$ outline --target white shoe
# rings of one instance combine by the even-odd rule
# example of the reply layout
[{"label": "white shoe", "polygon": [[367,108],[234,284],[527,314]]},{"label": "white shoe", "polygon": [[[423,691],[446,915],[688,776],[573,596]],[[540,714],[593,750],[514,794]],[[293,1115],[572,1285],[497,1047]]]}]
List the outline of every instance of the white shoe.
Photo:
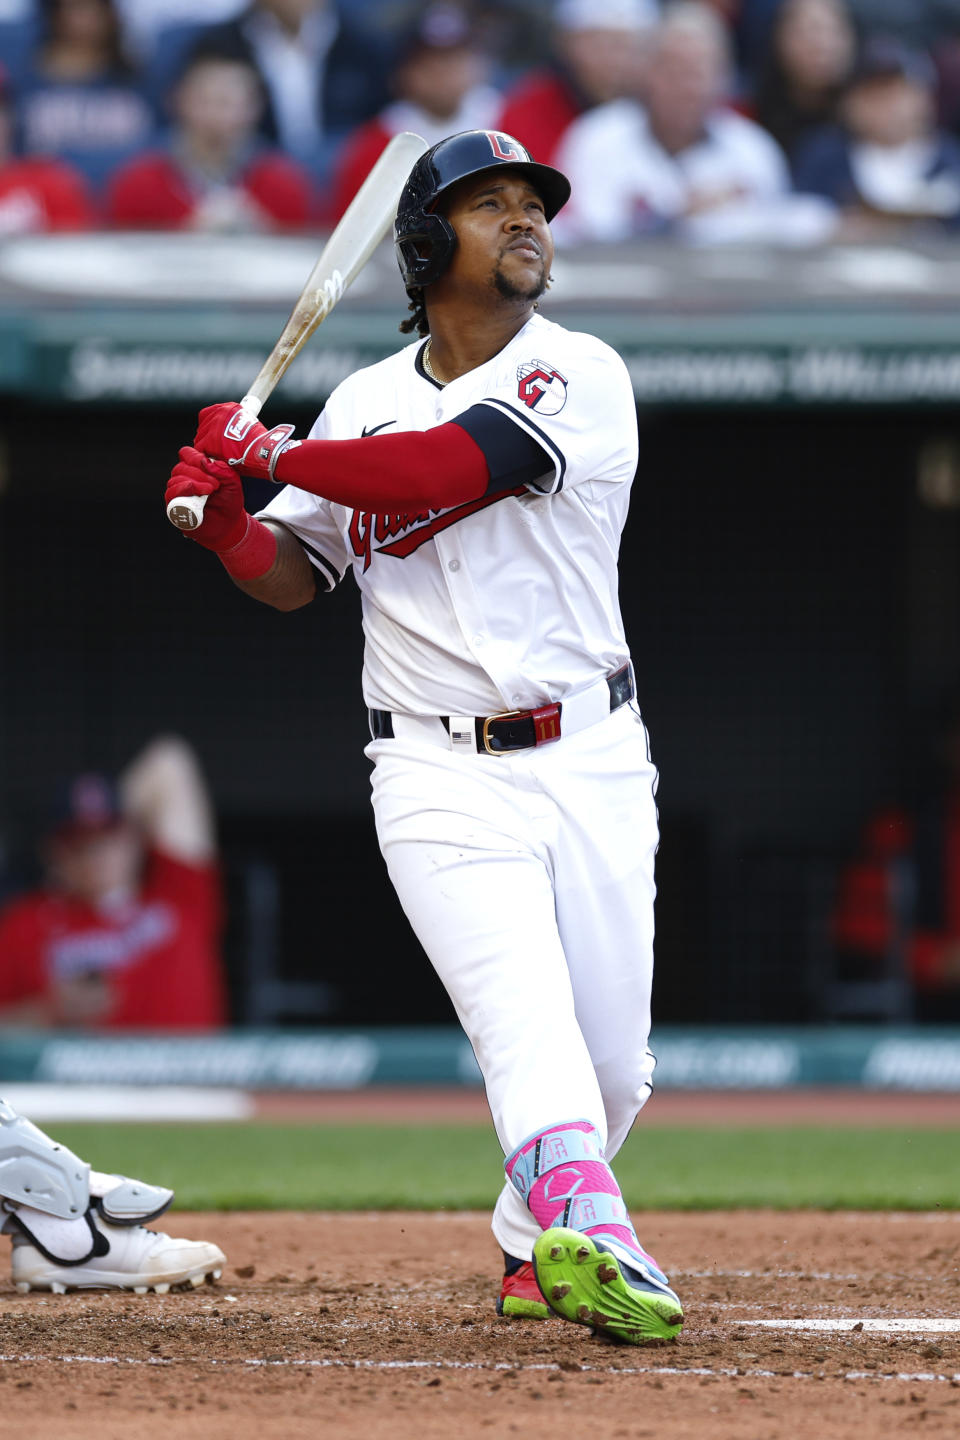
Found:
[{"label": "white shoe", "polygon": [[164,1233],[137,1226],[113,1226],[96,1215],[92,1222],[107,1241],[107,1252],[101,1256],[92,1256],[81,1264],[63,1265],[46,1257],[23,1236],[15,1236],[12,1260],[12,1278],[18,1293],[27,1293],[33,1289],[46,1289],[61,1294],[70,1289],[119,1288],[144,1294],[151,1290],[164,1295],[174,1286],[198,1287],[206,1280],[220,1279],[225,1262],[224,1253],[213,1243],[173,1238]]}]

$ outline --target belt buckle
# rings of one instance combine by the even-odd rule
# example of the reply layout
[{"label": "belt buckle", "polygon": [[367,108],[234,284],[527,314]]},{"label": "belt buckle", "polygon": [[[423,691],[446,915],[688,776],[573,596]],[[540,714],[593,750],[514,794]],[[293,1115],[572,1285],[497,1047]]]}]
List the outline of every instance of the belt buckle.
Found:
[{"label": "belt buckle", "polygon": [[519,710],[501,713],[483,718],[482,739],[484,751],[494,757],[515,752],[511,750],[496,750],[491,748],[489,728],[496,721],[518,718],[529,718],[534,723],[534,744],[515,748],[535,748],[560,738],[561,703],[555,703],[532,710]]},{"label": "belt buckle", "polygon": [[512,752],[507,750],[494,750],[490,744],[489,727],[497,721],[516,718],[530,713],[526,711],[516,710],[508,712],[502,712],[484,718],[481,737],[484,751],[492,756],[499,757]]}]

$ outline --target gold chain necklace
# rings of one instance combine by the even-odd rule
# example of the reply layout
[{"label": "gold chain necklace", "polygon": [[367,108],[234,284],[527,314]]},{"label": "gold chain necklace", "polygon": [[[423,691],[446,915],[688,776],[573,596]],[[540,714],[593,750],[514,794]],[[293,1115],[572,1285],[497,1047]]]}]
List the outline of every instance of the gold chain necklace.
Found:
[{"label": "gold chain necklace", "polygon": [[442,386],[446,382],[441,382],[435,373],[430,362],[430,353],[432,342],[432,338],[428,340],[421,357],[421,362],[424,370],[429,377],[437,384]]}]

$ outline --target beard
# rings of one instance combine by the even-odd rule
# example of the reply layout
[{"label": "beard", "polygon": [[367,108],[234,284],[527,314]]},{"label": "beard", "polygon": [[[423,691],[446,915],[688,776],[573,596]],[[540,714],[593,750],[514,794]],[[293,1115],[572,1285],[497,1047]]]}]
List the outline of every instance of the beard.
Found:
[{"label": "beard", "polygon": [[492,277],[493,285],[503,299],[528,303],[538,300],[545,292],[549,279],[546,264],[541,264],[539,275],[523,284],[516,283],[505,274],[499,264],[493,268]]}]

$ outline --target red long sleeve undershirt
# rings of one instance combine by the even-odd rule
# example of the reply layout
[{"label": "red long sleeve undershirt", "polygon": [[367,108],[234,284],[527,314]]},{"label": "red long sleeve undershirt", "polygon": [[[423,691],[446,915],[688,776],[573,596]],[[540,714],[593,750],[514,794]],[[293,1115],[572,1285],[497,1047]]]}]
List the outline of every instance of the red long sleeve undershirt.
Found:
[{"label": "red long sleeve undershirt", "polygon": [[491,478],[483,450],[458,423],[448,422],[424,432],[411,431],[346,440],[307,440],[280,455],[275,470],[275,479],[350,508],[386,512],[400,512],[410,509],[444,509],[484,496]]}]

